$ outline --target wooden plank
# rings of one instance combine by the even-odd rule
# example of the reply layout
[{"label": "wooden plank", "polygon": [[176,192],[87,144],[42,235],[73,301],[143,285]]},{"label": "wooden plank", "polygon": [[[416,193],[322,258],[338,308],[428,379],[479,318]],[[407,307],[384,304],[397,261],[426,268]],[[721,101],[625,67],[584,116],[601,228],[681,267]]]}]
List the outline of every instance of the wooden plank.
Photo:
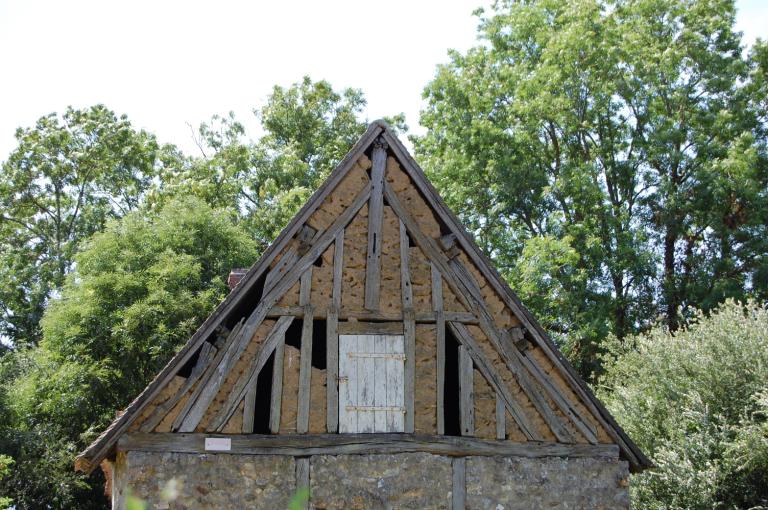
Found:
[{"label": "wooden plank", "polygon": [[436,394],[437,434],[445,434],[445,415],[444,410],[445,376],[445,317],[443,305],[442,276],[434,264],[430,264],[431,270],[432,304],[435,312],[436,334],[436,386],[437,396]]},{"label": "wooden plank", "polygon": [[242,433],[247,434],[253,433],[254,425],[257,389],[257,380],[254,385],[248,388],[244,398],[244,402],[242,426]]},{"label": "wooden plank", "polygon": [[339,393],[338,377],[339,373],[338,348],[338,317],[341,306],[343,265],[343,253],[345,229],[341,229],[336,235],[334,242],[332,293],[332,301],[326,315],[326,390],[327,408],[326,412],[327,432],[334,433],[338,431],[338,421],[339,413],[338,409]]},{"label": "wooden plank", "polygon": [[402,306],[404,310],[413,310],[413,296],[412,285],[410,276],[409,257],[409,244],[406,226],[400,220],[399,225],[399,232],[400,236],[399,241],[400,254],[401,284]]},{"label": "wooden plank", "polygon": [[503,380],[487,359],[484,353],[478,345],[465,325],[458,323],[449,322],[448,324],[457,340],[461,343],[462,346],[466,347],[478,368],[486,379],[492,386],[498,395],[502,396],[508,409],[521,430],[527,439],[539,441],[543,438],[531,423],[527,415],[524,410],[513,396]]},{"label": "wooden plank", "polygon": [[[230,332],[223,348],[218,351],[200,379],[199,383],[172,424],[172,431],[180,430],[187,417],[193,410],[194,406],[200,397],[206,392],[211,393],[211,388],[208,386],[212,378],[216,377],[220,378],[219,367],[222,361],[234,344],[234,339],[238,338],[244,324],[242,319]],[[195,416],[190,419],[195,422],[195,428],[204,413],[205,409],[194,409]],[[194,427],[182,431],[194,432]]]},{"label": "wooden plank", "polygon": [[452,460],[452,497],[451,506],[452,510],[465,510],[466,500],[466,459],[463,457],[457,457]]},{"label": "wooden plank", "polygon": [[[357,380],[357,406],[359,406],[357,413],[357,433],[371,433],[375,431],[374,411],[362,409],[362,408],[374,406],[375,386],[374,374],[375,364],[375,360],[370,357],[355,357]],[[369,353],[373,353],[374,349],[374,337],[370,335],[357,335],[357,350],[355,354]]]},{"label": "wooden plank", "polygon": [[[517,443],[512,441],[482,439],[454,436],[390,433],[379,434],[263,435],[238,435],[226,436],[231,438],[231,450],[216,454],[283,455],[300,456],[358,454],[390,454],[412,452],[424,452],[438,455],[457,456],[514,456],[530,458],[563,457],[577,457],[618,459],[619,447],[613,444],[590,445],[585,443],[567,444],[551,442],[535,442]],[[118,445],[119,451],[145,451],[191,453],[205,453],[204,440],[211,434],[155,433],[130,433],[121,437]]]},{"label": "wooden plank", "polygon": [[262,299],[248,318],[234,340],[230,341],[230,345],[227,350],[228,356],[220,361],[216,368],[217,376],[210,385],[206,385],[206,392],[198,396],[189,415],[178,429],[181,433],[193,431],[223,382],[223,374],[228,373],[245,348],[254,332],[264,319],[268,311],[277,301],[300,277],[313,263],[331,243],[339,230],[346,227],[368,198],[370,191],[369,183],[358,194],[354,201],[333,223],[324,233],[320,235],[315,243],[283,277]]},{"label": "wooden plank", "polygon": [[257,354],[251,361],[230,392],[225,403],[214,418],[209,425],[209,430],[221,430],[237,408],[238,404],[245,396],[245,394],[249,387],[255,384],[259,373],[270,357],[279,343],[284,342],[285,333],[292,322],[294,318],[290,316],[280,317],[275,324],[261,346]]},{"label": "wooden plank", "polygon": [[503,398],[496,392],[496,438],[502,440],[506,438],[506,406]]},{"label": "wooden plank", "polygon": [[474,406],[473,365],[471,357],[466,346],[460,344],[459,349],[459,387],[460,393],[459,398],[460,422],[461,432],[462,436],[474,436]]},{"label": "wooden plank", "polygon": [[270,270],[265,279],[263,293],[269,292],[291,266],[298,260],[299,256],[295,248],[291,246],[271,271]]},{"label": "wooden plank", "polygon": [[368,212],[368,229],[366,267],[365,294],[364,301],[366,310],[378,310],[380,287],[382,233],[383,219],[383,188],[386,163],[386,144],[382,144],[378,138],[374,143],[372,154],[371,185],[372,186]]},{"label": "wooden plank", "polygon": [[379,335],[403,335],[404,327],[402,322],[342,322],[338,323],[338,334],[344,334]]},{"label": "wooden plank", "polygon": [[184,383],[174,395],[166,401],[156,407],[147,419],[142,424],[140,428],[141,432],[149,432],[155,429],[170,411],[177,405],[179,401],[200,378],[203,374],[217,353],[217,349],[209,342],[204,342],[200,348],[198,359],[195,365]]},{"label": "wooden plank", "polygon": [[[386,381],[387,405],[399,408],[404,408],[404,362],[394,359],[390,359],[386,361]],[[405,427],[404,417],[404,413],[398,412],[387,412],[387,432],[403,432]],[[405,355],[403,336],[388,336],[386,342],[386,351],[391,354],[395,355],[400,354]]]},{"label": "wooden plank", "polygon": [[[304,489],[309,491],[310,485],[310,457],[296,457],[295,460],[296,474],[296,478],[295,482],[297,490]],[[306,501],[302,501],[299,508],[309,509],[309,499]]]},{"label": "wooden plank", "polygon": [[285,347],[285,339],[283,338],[276,347],[274,356],[270,405],[270,431],[273,435],[279,433],[281,413],[282,402]]},{"label": "wooden plank", "polygon": [[312,305],[306,304],[305,309],[302,330],[301,343],[300,364],[297,419],[297,433],[305,433],[308,431],[309,419],[310,395],[311,383],[313,336],[313,326]]},{"label": "wooden plank", "polygon": [[[387,399],[387,365],[390,360],[385,357],[391,355],[387,340],[388,336],[379,335],[373,336],[374,348],[374,353],[383,355],[373,359],[374,369],[374,400],[373,405],[380,408],[387,408],[389,405]],[[387,415],[392,411],[384,410],[374,410],[374,432],[388,432],[387,421]]]},{"label": "wooden plank", "polygon": [[339,433],[356,433],[358,429],[357,420],[358,412],[347,407],[358,406],[357,393],[357,362],[348,356],[349,352],[357,352],[357,335],[339,335],[339,403],[338,407],[339,423]]},{"label": "wooden plank", "polygon": [[401,294],[403,314],[405,360],[404,373],[404,397],[406,410],[404,420],[404,432],[413,433],[415,425],[415,338],[416,331],[415,316],[413,309],[413,294],[409,263],[409,237],[405,226],[401,220],[399,226],[399,235],[401,286]]}]

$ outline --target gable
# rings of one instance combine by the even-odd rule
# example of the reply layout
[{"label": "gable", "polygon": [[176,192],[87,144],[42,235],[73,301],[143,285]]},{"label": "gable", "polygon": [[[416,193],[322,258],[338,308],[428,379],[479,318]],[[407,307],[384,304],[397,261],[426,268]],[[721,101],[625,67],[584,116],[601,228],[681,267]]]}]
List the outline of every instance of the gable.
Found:
[{"label": "gable", "polygon": [[339,429],[339,334],[397,334],[405,338],[404,432],[443,435],[458,420],[462,434],[490,439],[578,444],[617,444],[632,466],[639,469],[649,464],[589,391],[472,242],[396,138],[380,123],[374,123],[356,146],[227,299],[123,415],[79,457],[79,468],[92,469],[113,448],[118,436],[127,432],[165,433],[182,432],[221,433],[337,433]]}]

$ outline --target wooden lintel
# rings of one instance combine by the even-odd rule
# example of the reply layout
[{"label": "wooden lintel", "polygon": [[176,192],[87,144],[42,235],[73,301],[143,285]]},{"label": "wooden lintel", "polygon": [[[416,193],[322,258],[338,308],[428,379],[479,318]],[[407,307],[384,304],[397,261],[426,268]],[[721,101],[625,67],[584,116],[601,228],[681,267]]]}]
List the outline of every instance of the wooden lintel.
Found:
[{"label": "wooden lintel", "polygon": [[404,327],[403,322],[362,322],[358,321],[350,322],[344,321],[338,323],[338,334],[353,335],[404,335]]},{"label": "wooden lintel", "polygon": [[379,139],[374,142],[372,155],[371,184],[371,195],[369,200],[368,217],[365,293],[364,298],[365,308],[373,311],[378,310],[379,306],[381,262],[383,214],[383,192],[384,176],[386,165],[386,144]]},{"label": "wooden lintel", "polygon": [[[337,319],[342,321],[351,320],[385,322],[399,321],[403,320],[403,315],[399,313],[377,312],[346,310],[340,310],[337,315]],[[303,308],[300,306],[276,306],[271,308],[267,314],[266,318],[276,318],[286,315],[291,315],[298,318],[303,317]],[[459,322],[470,325],[475,325],[479,324],[479,320],[472,313],[466,312],[456,312],[444,311],[442,317],[446,320],[454,322]],[[436,323],[438,319],[437,313],[433,312],[414,312],[414,318],[417,323]],[[330,307],[319,307],[314,310],[314,315],[316,319],[324,319],[330,310]]]},{"label": "wooden lintel", "polygon": [[141,451],[195,453],[205,453],[205,437],[230,437],[231,449],[227,451],[216,451],[217,454],[278,455],[300,456],[354,454],[389,454],[409,452],[421,452],[451,456],[515,456],[532,458],[567,457],[619,458],[619,447],[613,444],[567,444],[548,442],[530,442],[520,443],[504,440],[491,440],[463,437],[414,434],[333,434],[311,435],[304,434],[292,435],[215,435],[199,433],[128,433],[121,437],[118,443],[118,451]]}]

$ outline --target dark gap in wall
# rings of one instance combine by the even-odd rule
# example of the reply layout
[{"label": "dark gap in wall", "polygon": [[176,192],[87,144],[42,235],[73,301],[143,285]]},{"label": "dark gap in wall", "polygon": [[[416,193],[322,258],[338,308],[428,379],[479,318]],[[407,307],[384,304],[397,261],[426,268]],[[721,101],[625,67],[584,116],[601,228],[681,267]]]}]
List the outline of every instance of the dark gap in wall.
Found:
[{"label": "dark gap in wall", "polygon": [[323,319],[313,320],[313,328],[312,359],[311,365],[318,369],[324,370],[327,368],[326,343],[326,320]]},{"label": "dark gap in wall", "polygon": [[186,378],[188,378],[192,370],[197,363],[199,358],[202,347],[202,344],[201,346],[178,371],[176,375]]},{"label": "dark gap in wall", "polygon": [[285,343],[297,349],[301,349],[301,338],[303,323],[303,319],[297,318],[292,321],[285,334]]},{"label": "dark gap in wall", "polygon": [[[266,269],[245,295],[241,297],[237,306],[232,311],[225,322],[226,327],[231,330],[243,317],[247,318],[258,304],[262,297],[266,276],[268,271]],[[245,282],[241,281],[240,286]],[[213,339],[215,342],[215,335]]]},{"label": "dark gap in wall", "polygon": [[272,382],[272,378],[274,363],[274,351],[261,370],[257,378],[255,406],[254,407],[254,427],[253,432],[257,434],[270,434],[270,425]]},{"label": "dark gap in wall", "polygon": [[459,372],[458,359],[459,343],[448,328],[446,328],[445,337],[445,371],[444,394],[443,398],[444,404],[444,413],[445,435],[454,436],[461,436],[459,401]]},{"label": "dark gap in wall", "polygon": [[408,245],[409,247],[413,247],[416,246],[416,245],[413,240],[409,232],[407,235],[408,241]]},{"label": "dark gap in wall", "polygon": [[313,263],[313,265],[316,267],[322,267],[323,265],[323,259],[321,254]]}]

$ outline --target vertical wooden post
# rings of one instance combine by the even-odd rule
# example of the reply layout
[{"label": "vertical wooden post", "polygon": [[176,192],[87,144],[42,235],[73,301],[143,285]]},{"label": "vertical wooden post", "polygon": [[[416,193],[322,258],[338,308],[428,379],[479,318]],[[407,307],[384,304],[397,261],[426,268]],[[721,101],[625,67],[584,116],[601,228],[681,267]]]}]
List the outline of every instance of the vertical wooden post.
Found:
[{"label": "vertical wooden post", "polygon": [[445,321],[443,304],[442,277],[438,269],[431,263],[432,300],[433,308],[436,318],[436,343],[437,351],[436,355],[437,371],[436,377],[437,399],[436,411],[437,415],[437,434],[445,434],[444,396],[445,374]]},{"label": "vertical wooden post", "polygon": [[284,336],[275,350],[273,365],[271,402],[270,409],[270,432],[276,435],[279,431],[281,414],[282,398],[282,389],[284,369],[285,341]]},{"label": "vertical wooden post", "polygon": [[460,400],[460,416],[461,432],[462,436],[474,436],[474,418],[473,377],[474,373],[472,360],[468,351],[464,345],[459,345],[459,378]]},{"label": "vertical wooden post", "polygon": [[409,260],[409,245],[408,236],[405,225],[399,221],[400,245],[401,289],[404,329],[405,370],[404,391],[405,413],[404,432],[413,434],[415,423],[414,415],[415,383],[415,333],[416,327],[413,306],[412,284],[410,279]]},{"label": "vertical wooden post", "polygon": [[496,392],[496,439],[506,439],[506,407],[503,398]]},{"label": "vertical wooden post", "polygon": [[454,457],[452,463],[452,497],[451,508],[454,510],[465,510],[466,500],[466,461],[465,457]]},{"label": "vertical wooden post", "polygon": [[335,434],[338,430],[338,403],[339,399],[338,388],[338,314],[341,307],[341,297],[343,266],[344,229],[340,229],[335,238],[334,247],[332,293],[332,301],[327,313],[326,324],[326,372],[327,410],[326,414],[327,422],[327,432]]},{"label": "vertical wooden post", "polygon": [[[309,492],[310,486],[310,457],[295,457],[296,472],[295,474],[296,478],[295,483],[297,490],[304,488]],[[309,499],[311,499],[311,494],[307,501],[302,503],[302,508],[307,509],[309,508]]]},{"label": "vertical wooden post", "polygon": [[253,433],[254,428],[255,406],[257,386],[255,381],[254,384],[249,387],[245,396],[244,403],[242,426],[242,432],[245,434]]},{"label": "vertical wooden post", "polygon": [[312,355],[313,321],[313,308],[310,302],[310,297],[312,274],[312,265],[301,276],[299,301],[303,308],[303,321],[301,341],[297,421],[297,433],[303,434],[308,431],[311,380],[312,365],[311,367]]},{"label": "vertical wooden post", "polygon": [[371,195],[369,201],[368,220],[368,233],[365,290],[365,309],[376,311],[379,307],[382,233],[383,211],[383,197],[384,175],[386,164],[386,155],[387,143],[378,138],[374,143],[372,155],[371,184]]}]

